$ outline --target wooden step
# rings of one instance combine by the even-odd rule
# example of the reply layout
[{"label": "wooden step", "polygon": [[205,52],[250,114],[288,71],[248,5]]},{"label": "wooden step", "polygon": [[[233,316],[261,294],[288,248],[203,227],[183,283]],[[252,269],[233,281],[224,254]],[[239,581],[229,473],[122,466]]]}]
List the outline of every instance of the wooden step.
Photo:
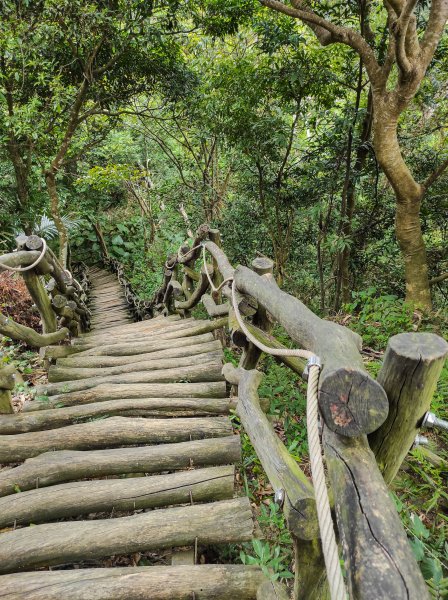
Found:
[{"label": "wooden step", "polygon": [[75,423],[79,423],[95,418],[119,415],[129,417],[198,417],[226,415],[236,408],[236,400],[227,398],[137,398],[115,400],[79,405],[63,408],[56,408],[30,412],[0,415],[0,434],[7,435],[60,428]]},{"label": "wooden step", "polygon": [[260,568],[255,566],[233,565],[196,565],[192,566],[166,566],[83,569],[28,572],[0,576],[0,599],[5,600],[184,600],[188,599],[203,600],[256,600],[258,589],[266,580]]},{"label": "wooden step", "polygon": [[87,356],[82,356],[78,354],[67,358],[61,358],[56,361],[56,367],[75,368],[97,368],[112,367],[124,365],[134,365],[146,361],[167,358],[172,359],[185,356],[191,356],[208,352],[215,352],[223,350],[220,340],[215,340],[207,342],[195,343],[194,338],[186,344],[179,347],[170,347],[152,352],[144,352],[140,354],[128,356],[103,356],[99,355]]},{"label": "wooden step", "polygon": [[72,352],[79,356],[129,356],[156,351],[169,348],[176,348],[189,345],[212,341],[214,340],[212,333],[207,333],[191,337],[187,337],[171,340],[159,340],[149,339],[144,341],[124,342],[113,342],[113,339],[107,344],[99,346],[93,346],[89,349],[83,350],[79,347],[74,347]]},{"label": "wooden step", "polygon": [[127,363],[123,365],[108,367],[90,367],[70,368],[59,366],[51,366],[48,373],[48,378],[49,382],[58,382],[102,378],[107,377],[109,382],[115,381],[111,376],[134,373],[175,369],[182,367],[193,367],[204,364],[217,364],[219,368],[217,372],[219,377],[222,366],[223,353],[220,349],[212,352],[208,352],[172,358],[168,357],[156,359],[152,358],[145,361],[139,361],[133,364]]},{"label": "wooden step", "polygon": [[35,387],[37,395],[43,395],[50,396],[72,392],[87,390],[103,384],[124,384],[147,383],[173,383],[185,381],[192,382],[211,382],[223,380],[221,373],[222,367],[222,363],[219,357],[213,356],[214,360],[210,359],[206,362],[179,367],[171,368],[165,368],[149,371],[140,371],[111,375],[91,377],[72,381],[65,381],[47,384]]},{"label": "wooden step", "polygon": [[249,499],[245,497],[204,504],[155,510],[146,513],[111,519],[64,522],[38,525],[0,534],[0,573],[10,573],[14,571],[105,557],[116,554],[127,554],[190,545],[197,539],[200,544],[226,544],[247,541],[253,538],[254,526]]},{"label": "wooden step", "polygon": [[152,446],[127,447],[112,449],[89,451],[51,451],[26,460],[23,464],[13,468],[0,471],[0,496],[83,478],[94,478],[134,473],[155,473],[180,469],[237,463],[241,458],[240,436],[230,435],[225,437],[204,439]]},{"label": "wooden step", "polygon": [[170,474],[120,479],[86,481],[63,484],[40,489],[36,489],[0,498],[0,528],[16,525],[25,525],[53,521],[58,519],[96,513],[125,512],[173,505],[213,501],[233,498],[234,489],[234,466],[220,466],[207,468],[181,471]]},{"label": "wooden step", "polygon": [[25,404],[24,408],[25,412],[58,407],[71,406],[78,404],[85,404],[116,399],[131,398],[148,398],[153,397],[157,398],[166,397],[180,398],[197,397],[221,398],[226,396],[226,381],[216,381],[214,382],[190,383],[156,383],[150,384],[146,383],[134,384],[102,384],[90,389],[50,396],[36,396],[35,400]]},{"label": "wooden step", "polygon": [[83,450],[141,444],[166,443],[177,442],[206,437],[223,437],[232,434],[232,426],[229,417],[161,419],[153,419],[122,417],[117,416],[51,430],[30,432],[16,435],[0,436],[0,463],[7,464],[21,461],[51,450]]}]

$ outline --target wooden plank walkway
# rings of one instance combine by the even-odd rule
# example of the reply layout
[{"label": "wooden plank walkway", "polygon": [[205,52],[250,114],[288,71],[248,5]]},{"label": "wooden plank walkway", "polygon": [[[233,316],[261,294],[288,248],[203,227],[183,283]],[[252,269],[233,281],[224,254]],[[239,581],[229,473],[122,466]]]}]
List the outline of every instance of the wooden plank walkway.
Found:
[{"label": "wooden plank walkway", "polygon": [[[234,463],[240,459],[240,438],[233,433],[229,413],[232,407],[221,372],[223,356],[221,345],[207,329],[208,321],[162,317],[137,323],[131,321],[121,288],[113,274],[92,268],[92,331],[74,341],[73,354],[59,359],[49,370],[49,383],[36,389],[36,398],[18,415],[0,415],[0,463],[7,466],[0,471],[0,599],[128,600],[139,599],[256,599],[258,586],[266,580],[258,568],[232,565],[197,565],[184,547],[196,549],[215,544],[232,544],[252,539],[254,526],[249,499],[234,495]],[[154,566],[104,567],[104,559],[119,565],[117,557],[133,555],[135,565],[141,553],[155,553]],[[160,564],[167,551],[173,550],[173,565]]]}]

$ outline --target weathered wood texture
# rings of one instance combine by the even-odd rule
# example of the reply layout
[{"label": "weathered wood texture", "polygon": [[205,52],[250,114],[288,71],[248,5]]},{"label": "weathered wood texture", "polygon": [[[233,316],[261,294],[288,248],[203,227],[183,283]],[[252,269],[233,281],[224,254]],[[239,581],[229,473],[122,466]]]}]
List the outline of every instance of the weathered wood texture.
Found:
[{"label": "weathered wood texture", "polygon": [[110,569],[105,568],[31,572],[0,576],[0,597],[4,600],[183,600],[256,600],[257,589],[266,580],[260,568],[237,565],[200,565],[190,566],[122,567]]},{"label": "weathered wood texture", "polygon": [[[86,379],[90,378],[95,379],[99,377],[103,379],[106,377],[108,382],[115,380],[111,376],[134,373],[140,373],[150,371],[156,371],[178,369],[181,367],[195,367],[199,365],[208,365],[214,362],[218,367],[222,366],[222,350],[213,352],[208,352],[200,354],[171,358],[150,359],[145,361],[139,361],[133,364],[127,363],[123,365],[108,367],[94,367],[90,368],[86,367],[75,368],[73,367],[51,366],[48,375],[49,382],[60,382]],[[219,371],[216,369],[217,375],[219,379]]]},{"label": "weathered wood texture", "polygon": [[373,454],[368,445],[366,436],[351,438],[333,433],[325,426],[324,431],[324,446],[327,465],[333,492],[339,532],[342,542],[345,565],[348,575],[348,585],[350,597],[366,600],[378,600],[378,598],[393,598],[399,600],[420,600],[428,597],[428,591],[389,492],[378,468]]},{"label": "weathered wood texture", "polygon": [[38,567],[44,565],[53,565],[92,558],[99,558],[117,554],[127,554],[164,548],[189,545],[197,538],[201,544],[212,544],[235,543],[250,540],[253,534],[253,521],[249,498],[236,499],[176,508],[162,509],[132,516],[113,519],[68,522],[37,525],[31,528],[25,528],[2,534],[2,542],[0,546],[0,573],[4,573]]},{"label": "weathered wood texture", "polygon": [[257,593],[256,600],[289,600],[289,595],[285,588],[280,584],[276,582],[270,581],[266,581],[258,588]]},{"label": "weathered wood texture", "polygon": [[178,347],[169,347],[165,349],[156,350],[152,352],[144,352],[140,354],[128,356],[123,356],[93,355],[88,356],[78,355],[67,358],[60,358],[57,362],[57,367],[76,368],[86,367],[90,368],[101,367],[112,367],[122,365],[136,365],[142,362],[167,358],[176,358],[188,356],[192,356],[209,352],[216,352],[222,349],[221,343],[217,340],[210,341],[202,343],[195,343],[195,338],[191,338],[191,345],[182,345]]},{"label": "weathered wood texture", "polygon": [[388,417],[381,427],[369,436],[369,443],[376,456],[377,461],[387,484],[392,482],[402,462],[412,446],[424,416],[430,408],[432,397],[442,368],[448,353],[448,343],[437,335],[428,333],[402,333],[391,338],[387,347],[382,367],[378,375],[378,381],[384,388],[388,396],[390,408]]},{"label": "weathered wood texture", "polygon": [[310,482],[276,434],[271,424],[260,407],[257,390],[263,375],[257,371],[245,371],[240,368],[236,369],[228,362],[223,369],[224,374],[230,383],[238,385],[238,399],[237,412],[274,490],[284,490],[285,500],[283,508],[289,529],[297,537],[307,540],[315,539],[319,534],[313,488]]},{"label": "weathered wood texture", "polygon": [[157,419],[131,418],[125,417],[111,417],[106,419],[68,426],[60,429],[54,429],[42,432],[38,431],[18,435],[0,436],[0,462],[4,464],[18,462],[50,450],[77,449],[82,450],[140,444],[177,442],[206,437],[223,437],[232,433],[231,421],[226,417],[201,418]]},{"label": "weathered wood texture", "polygon": [[114,343],[111,341],[107,344],[99,346],[93,346],[88,349],[84,350],[72,346],[79,357],[84,356],[129,356],[138,355],[144,353],[149,353],[166,349],[188,346],[192,344],[196,344],[213,341],[213,336],[210,332],[202,335],[198,335],[191,338],[183,338],[164,340],[158,340],[150,339],[142,342],[135,340],[134,342]]},{"label": "weathered wood texture", "polygon": [[33,329],[15,322],[10,318],[0,313],[0,333],[17,341],[23,341],[33,347],[42,347],[59,342],[67,338],[69,332],[68,328],[62,328],[56,332],[45,334],[40,334]]},{"label": "weathered wood texture", "polygon": [[82,478],[94,478],[131,473],[154,473],[181,469],[234,463],[240,460],[241,456],[240,440],[238,436],[231,435],[219,438],[203,439],[170,444],[89,451],[51,451],[27,460],[17,467],[0,471],[0,496],[13,494],[18,490],[27,490]]},{"label": "weathered wood texture", "polygon": [[0,527],[53,521],[58,519],[94,513],[129,511],[194,502],[202,502],[232,498],[234,489],[234,466],[222,466],[177,472],[173,474],[110,480],[83,481],[27,491],[0,498]]},{"label": "weathered wood texture", "polygon": [[6,435],[59,428],[74,423],[78,423],[95,418],[119,415],[129,417],[169,417],[212,416],[229,414],[231,410],[236,408],[235,400],[227,398],[147,398],[125,399],[107,401],[63,408],[57,408],[7,415],[0,415],[0,434]]},{"label": "weathered wood texture", "polygon": [[35,400],[26,404],[24,408],[26,412],[57,407],[72,406],[78,404],[83,404],[127,398],[132,399],[139,398],[162,397],[185,398],[197,397],[216,398],[222,398],[226,396],[226,385],[224,381],[216,382],[192,383],[165,383],[115,384],[103,384],[89,389],[50,396],[37,396]]},{"label": "weathered wood texture", "polygon": [[238,290],[253,297],[283,326],[294,341],[302,347],[315,353],[321,358],[323,365],[319,382],[319,405],[328,428],[348,436],[355,436],[376,430],[385,420],[388,410],[387,396],[380,384],[373,380],[364,368],[360,354],[361,338],[340,325],[322,320],[318,317],[297,299],[282,291],[274,284],[245,267],[239,266],[235,271],[235,282]]},{"label": "weathered wood texture", "polygon": [[11,390],[14,388],[16,381],[16,369],[14,365],[7,365],[0,368],[0,415],[5,415],[14,413],[12,402]]}]

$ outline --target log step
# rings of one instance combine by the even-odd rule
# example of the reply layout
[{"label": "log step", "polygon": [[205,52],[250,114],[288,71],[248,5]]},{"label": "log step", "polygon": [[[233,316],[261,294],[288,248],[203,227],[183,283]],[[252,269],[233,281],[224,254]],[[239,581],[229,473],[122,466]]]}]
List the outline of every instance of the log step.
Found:
[{"label": "log step", "polygon": [[63,484],[40,489],[35,489],[0,498],[0,528],[16,525],[25,525],[53,521],[59,519],[95,513],[125,512],[174,505],[229,499],[233,497],[234,487],[234,466],[219,466],[210,468],[181,471],[172,474],[120,479],[86,481]]},{"label": "log step", "polygon": [[112,519],[90,520],[43,524],[12,531],[1,535],[0,554],[0,573],[10,573],[16,571],[106,557],[116,554],[129,554],[173,547],[192,545],[196,539],[202,544],[219,544],[238,543],[252,539],[254,526],[249,499],[245,497],[203,504],[155,510],[146,513]]},{"label": "log step", "polygon": [[266,580],[260,568],[255,566],[233,565],[196,565],[192,566],[168,566],[108,568],[42,571],[5,575],[0,577],[0,599],[5,600],[88,600],[182,600],[195,598],[197,600],[257,600],[257,590]]},{"label": "log step", "polygon": [[158,473],[164,471],[172,471],[186,468],[230,464],[241,460],[241,446],[239,436],[230,435],[225,437],[204,439],[152,446],[126,447],[122,448],[90,451],[51,451],[26,460],[23,464],[11,469],[5,469],[0,472],[0,496],[84,478],[95,478],[133,473]]},{"label": "log step", "polygon": [[179,382],[185,381],[192,382],[212,382],[224,379],[221,374],[222,363],[217,356],[213,355],[207,362],[172,368],[164,368],[151,371],[140,371],[107,376],[99,376],[71,381],[64,381],[35,387],[37,395],[46,395],[51,396],[64,393],[80,391],[90,389],[102,384],[121,384]]},{"label": "log step", "polygon": [[0,463],[5,464],[19,462],[51,450],[83,450],[142,444],[179,442],[194,439],[209,437],[223,437],[232,434],[232,426],[229,417],[161,419],[129,418],[125,417],[110,417],[110,418],[44,431],[38,431],[16,435],[0,436]]},{"label": "log step", "polygon": [[215,363],[222,367],[222,352],[220,351],[209,352],[173,358],[163,358],[157,359],[151,358],[146,361],[141,361],[110,367],[81,367],[77,368],[73,367],[69,368],[60,366],[51,366],[48,375],[48,379],[51,383],[87,379],[92,379],[132,373],[139,373],[147,371],[169,370],[174,367],[177,369],[181,367],[193,367],[197,365]]},{"label": "log step", "polygon": [[82,404],[126,398],[132,399],[136,398],[165,397],[182,398],[195,397],[222,398],[226,396],[226,384],[224,380],[215,382],[193,383],[165,383],[143,384],[104,384],[85,390],[75,392],[58,394],[50,397],[46,396],[36,396],[35,400],[26,404],[24,408],[24,412]]},{"label": "log step", "polygon": [[236,400],[227,398],[137,398],[135,399],[124,399],[77,405],[64,408],[55,408],[30,412],[0,415],[0,434],[7,435],[60,428],[75,423],[80,423],[93,418],[112,416],[141,417],[196,417],[228,415],[232,409],[236,409]]}]

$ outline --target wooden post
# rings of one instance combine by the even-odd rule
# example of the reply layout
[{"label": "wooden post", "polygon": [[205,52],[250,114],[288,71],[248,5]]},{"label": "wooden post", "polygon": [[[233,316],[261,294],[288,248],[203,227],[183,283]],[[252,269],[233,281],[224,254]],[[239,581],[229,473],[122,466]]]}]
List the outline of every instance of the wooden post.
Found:
[{"label": "wooden post", "polygon": [[378,381],[386,391],[389,401],[389,415],[381,427],[369,436],[369,442],[387,485],[392,482],[401,464],[411,447],[425,414],[430,408],[431,400],[448,351],[448,343],[439,336],[429,333],[402,333],[391,338],[386,349],[383,365],[378,376]]},{"label": "wooden post", "polygon": [[[212,261],[213,273],[213,277],[212,279],[215,287],[219,287],[223,280],[222,275],[219,270],[217,261],[213,257]],[[215,243],[218,248],[222,249],[222,243],[220,233],[218,229],[210,229],[209,234],[209,239]],[[214,299],[215,299],[216,303],[220,305],[222,294],[219,292]]]},{"label": "wooden post", "polygon": [[[250,370],[256,368],[259,359],[262,353],[257,346],[250,342],[244,350],[240,362],[240,366],[245,369]],[[258,257],[252,261],[252,268],[258,275],[262,276],[273,273],[274,262],[270,259],[265,257]],[[269,333],[272,328],[272,324],[267,315],[266,309],[261,305],[259,305],[253,319],[253,324],[257,326],[263,331]]]},{"label": "wooden post", "polygon": [[14,412],[11,399],[11,391],[15,385],[15,374],[16,370],[11,364],[0,369],[0,414],[10,414]]},{"label": "wooden post", "polygon": [[42,321],[43,334],[52,333],[57,330],[57,323],[56,316],[54,312],[49,298],[37,274],[33,270],[22,273],[25,283],[30,294],[39,311]]}]

